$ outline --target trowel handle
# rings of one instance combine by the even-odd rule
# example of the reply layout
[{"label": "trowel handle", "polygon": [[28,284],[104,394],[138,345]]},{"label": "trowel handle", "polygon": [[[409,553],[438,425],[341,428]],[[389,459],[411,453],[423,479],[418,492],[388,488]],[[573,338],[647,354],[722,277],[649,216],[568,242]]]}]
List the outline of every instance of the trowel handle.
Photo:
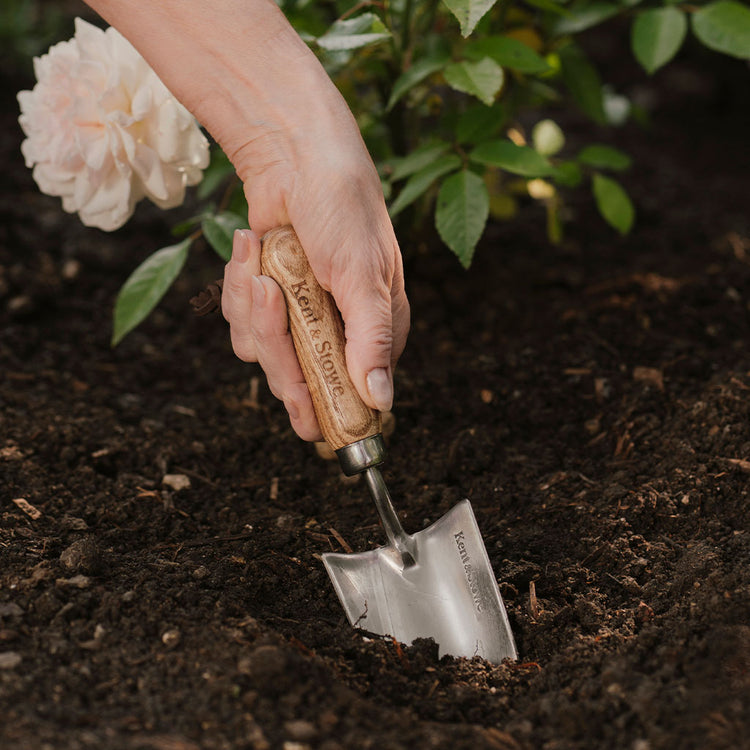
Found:
[{"label": "trowel handle", "polygon": [[291,225],[270,230],[262,239],[261,267],[264,274],[274,279],[283,290],[288,310],[290,331],[301,367],[310,391],[317,418],[326,441],[335,450],[380,433],[380,415],[363,402],[350,379],[346,365],[344,332],[341,317],[331,295],[322,288],[313,274],[298,238]]}]

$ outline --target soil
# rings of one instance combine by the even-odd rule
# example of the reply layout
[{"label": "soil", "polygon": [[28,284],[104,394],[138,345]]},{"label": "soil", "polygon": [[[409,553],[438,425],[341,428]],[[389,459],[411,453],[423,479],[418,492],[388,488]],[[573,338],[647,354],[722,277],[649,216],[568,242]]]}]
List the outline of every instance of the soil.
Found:
[{"label": "soil", "polygon": [[[747,522],[750,467],[750,233],[747,178],[749,117],[746,66],[695,53],[652,79],[613,61],[612,75],[653,110],[651,124],[596,134],[631,151],[637,163],[622,179],[639,207],[637,228],[623,239],[604,226],[583,194],[569,202],[576,219],[558,248],[546,243],[540,206],[524,206],[517,221],[493,226],[468,274],[441,249],[408,252],[407,269],[414,327],[397,375],[396,426],[384,471],[407,529],[416,531],[470,497],[508,610],[521,658],[501,665],[439,656],[431,640],[406,647],[350,628],[319,560],[325,550],[370,549],[384,541],[365,488],[296,438],[257,368],[233,357],[222,317],[195,318],[186,301],[222,270],[209,251],[194,253],[189,268],[151,319],[112,351],[110,313],[117,290],[137,262],[169,240],[173,216],[143,206],[128,226],[112,235],[86,229],[37,190],[21,160],[13,94],[26,80],[3,80],[0,252],[0,716],[0,747],[190,750],[197,748],[349,748],[656,749],[750,747],[750,535]],[[574,118],[565,126],[571,146],[593,134]]]}]

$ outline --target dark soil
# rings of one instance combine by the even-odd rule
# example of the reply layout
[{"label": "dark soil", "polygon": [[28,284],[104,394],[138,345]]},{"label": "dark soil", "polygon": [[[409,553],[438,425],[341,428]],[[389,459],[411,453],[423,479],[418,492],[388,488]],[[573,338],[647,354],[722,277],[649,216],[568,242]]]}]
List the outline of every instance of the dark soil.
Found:
[{"label": "dark soil", "polygon": [[[540,207],[526,207],[518,221],[493,228],[468,274],[443,251],[409,254],[408,277],[414,328],[397,376],[396,428],[384,471],[408,530],[416,531],[468,496],[476,512],[519,646],[520,661],[501,665],[438,656],[431,641],[408,648],[362,635],[348,626],[318,556],[327,550],[369,549],[384,541],[363,484],[349,481],[294,435],[256,367],[234,359],[221,317],[194,318],[186,300],[222,270],[208,251],[199,254],[154,316],[113,351],[109,346],[111,309],[116,291],[140,259],[169,241],[170,218],[144,206],[130,225],[111,236],[86,228],[37,191],[21,159],[13,93],[19,81],[3,82],[0,261],[0,747],[17,749],[372,748],[629,748],[750,748],[750,535],[748,528],[750,457],[750,242],[747,67],[697,56],[649,82],[635,71],[631,88],[656,103],[652,126],[607,134],[634,155],[638,165],[622,178],[639,206],[638,228],[624,240],[605,227],[583,195],[570,204],[577,216],[562,247],[546,243]],[[190,488],[175,490],[165,475],[187,476]],[[569,142],[591,134],[571,122]]]}]

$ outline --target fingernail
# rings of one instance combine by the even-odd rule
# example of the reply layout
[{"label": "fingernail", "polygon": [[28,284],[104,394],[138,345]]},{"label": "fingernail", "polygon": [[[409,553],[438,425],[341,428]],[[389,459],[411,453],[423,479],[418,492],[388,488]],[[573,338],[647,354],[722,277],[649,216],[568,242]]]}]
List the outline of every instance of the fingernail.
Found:
[{"label": "fingernail", "polygon": [[259,276],[252,276],[251,281],[252,303],[253,309],[260,310],[266,305],[266,292],[265,287]]},{"label": "fingernail", "polygon": [[285,400],[284,404],[287,411],[291,420],[296,420],[300,417],[300,412],[298,407],[295,402],[289,400]]},{"label": "fingernail", "polygon": [[247,230],[237,229],[233,235],[232,260],[233,260],[239,263],[244,263],[249,259],[250,253],[250,239]]},{"label": "fingernail", "polygon": [[393,401],[393,386],[386,368],[377,368],[370,371],[367,376],[366,380],[369,393],[378,410],[383,411],[387,411],[391,409]]}]

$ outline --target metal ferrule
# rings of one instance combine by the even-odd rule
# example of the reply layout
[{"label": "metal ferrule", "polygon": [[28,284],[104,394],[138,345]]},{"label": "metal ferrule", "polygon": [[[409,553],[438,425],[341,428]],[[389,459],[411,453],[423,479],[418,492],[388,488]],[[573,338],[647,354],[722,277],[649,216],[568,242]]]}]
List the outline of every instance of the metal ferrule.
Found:
[{"label": "metal ferrule", "polygon": [[363,439],[339,449],[336,452],[343,472],[348,476],[358,474],[369,468],[380,465],[384,462],[386,453],[384,442],[381,433]]}]

